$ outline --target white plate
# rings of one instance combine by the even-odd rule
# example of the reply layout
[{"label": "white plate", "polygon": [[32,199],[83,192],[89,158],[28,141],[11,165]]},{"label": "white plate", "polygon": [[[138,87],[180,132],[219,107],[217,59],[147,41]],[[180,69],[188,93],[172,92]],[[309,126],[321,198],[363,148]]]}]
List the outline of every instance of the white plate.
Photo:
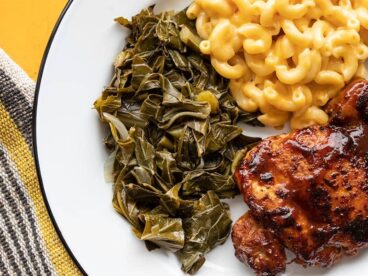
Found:
[{"label": "white plate", "polygon": [[[112,194],[111,185],[104,183],[103,170],[106,153],[102,142],[104,134],[96,113],[92,108],[93,103],[112,76],[112,62],[117,54],[123,47],[127,32],[113,22],[114,18],[120,16],[130,17],[156,1],[150,0],[129,1],[123,0],[79,0],[71,3],[57,31],[44,62],[44,68],[38,83],[38,102],[35,132],[36,155],[38,159],[39,176],[43,183],[45,194],[55,221],[71,251],[85,272],[91,275],[124,275],[145,276],[182,275],[179,263],[173,255],[160,250],[149,252],[145,249],[144,243],[136,239],[131,232],[129,226],[113,209],[111,204]],[[207,256],[207,261],[197,275],[253,275],[252,271],[235,258],[230,238],[226,244],[217,248]],[[295,265],[288,266],[287,274],[304,275],[359,275],[368,270],[367,254],[360,254],[357,258],[345,258],[344,262],[329,270],[305,269]],[[176,0],[160,0],[158,4],[159,8],[181,8],[186,6],[190,1]],[[234,221],[247,209],[239,197],[230,203]],[[269,136],[273,131],[247,128],[255,135]]]}]

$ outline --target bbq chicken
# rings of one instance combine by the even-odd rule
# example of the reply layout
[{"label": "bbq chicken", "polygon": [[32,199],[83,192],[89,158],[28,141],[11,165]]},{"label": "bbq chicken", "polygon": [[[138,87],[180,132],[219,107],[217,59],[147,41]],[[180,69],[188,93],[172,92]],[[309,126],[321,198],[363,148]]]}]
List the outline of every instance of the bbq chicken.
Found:
[{"label": "bbq chicken", "polygon": [[284,271],[286,266],[285,248],[296,254],[295,261],[305,266],[312,265],[330,267],[344,255],[353,255],[368,244],[368,81],[359,80],[352,83],[340,95],[327,106],[326,110],[330,117],[328,126],[314,126],[294,131],[289,134],[266,138],[248,153],[235,173],[234,177],[250,210],[233,225],[232,238],[236,255],[242,262],[246,262],[260,275],[275,275]]}]

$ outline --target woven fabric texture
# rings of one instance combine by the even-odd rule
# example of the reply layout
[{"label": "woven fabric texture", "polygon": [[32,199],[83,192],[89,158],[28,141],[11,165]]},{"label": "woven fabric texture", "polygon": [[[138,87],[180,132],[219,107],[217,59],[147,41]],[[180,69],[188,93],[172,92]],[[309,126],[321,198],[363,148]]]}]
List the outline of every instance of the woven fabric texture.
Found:
[{"label": "woven fabric texture", "polygon": [[54,228],[47,211],[41,192],[36,173],[34,159],[32,153],[32,113],[35,85],[33,81],[0,49],[0,275],[80,275],[80,272],[66,251]]}]

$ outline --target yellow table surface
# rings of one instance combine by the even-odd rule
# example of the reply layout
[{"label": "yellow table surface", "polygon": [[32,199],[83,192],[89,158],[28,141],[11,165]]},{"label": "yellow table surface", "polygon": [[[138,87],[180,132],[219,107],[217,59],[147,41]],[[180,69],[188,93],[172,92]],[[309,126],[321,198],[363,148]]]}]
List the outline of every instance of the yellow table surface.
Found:
[{"label": "yellow table surface", "polygon": [[44,51],[49,38],[55,24],[67,0],[0,0],[0,47],[18,64],[26,71],[31,78],[36,79]]}]

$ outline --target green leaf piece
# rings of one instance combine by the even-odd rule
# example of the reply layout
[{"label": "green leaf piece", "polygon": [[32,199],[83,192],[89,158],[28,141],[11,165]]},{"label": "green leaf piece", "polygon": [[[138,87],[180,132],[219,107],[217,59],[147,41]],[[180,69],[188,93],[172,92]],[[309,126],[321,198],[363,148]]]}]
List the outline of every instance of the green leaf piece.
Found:
[{"label": "green leaf piece", "polygon": [[168,250],[172,252],[176,252],[184,247],[185,234],[182,225],[182,219],[178,218],[171,218],[167,216],[150,214],[143,214],[142,216],[145,222],[145,226],[142,234],[140,238],[145,241],[150,241],[154,243],[160,247]]},{"label": "green leaf piece", "polygon": [[231,197],[236,195],[236,186],[232,176],[225,176],[221,174],[217,173],[212,173],[201,170],[198,170],[187,173],[182,182],[182,194],[185,196],[200,196],[208,191],[212,191],[216,193],[220,198],[224,198]]},{"label": "green leaf piece", "polygon": [[220,200],[214,192],[209,191],[198,200],[194,206],[194,209],[192,217],[183,220],[184,229],[186,234],[184,248],[177,252],[177,256],[182,263],[182,267],[183,271],[192,274],[198,271],[205,261],[205,254],[207,253],[216,246],[224,243],[229,235],[232,221],[229,215],[227,207]]}]

